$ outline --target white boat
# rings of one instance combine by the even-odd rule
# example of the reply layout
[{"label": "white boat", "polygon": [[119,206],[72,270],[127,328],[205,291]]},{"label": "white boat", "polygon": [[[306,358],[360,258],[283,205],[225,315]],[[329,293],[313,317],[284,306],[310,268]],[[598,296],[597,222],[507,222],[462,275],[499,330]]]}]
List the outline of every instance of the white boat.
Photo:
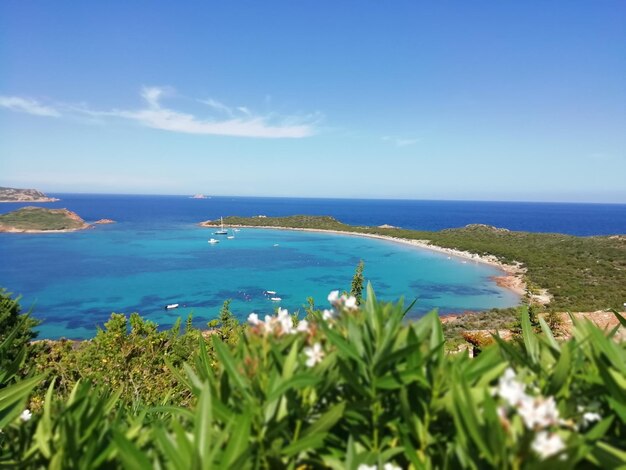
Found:
[{"label": "white boat", "polygon": [[276,301],[280,301],[283,300],[279,297],[271,297],[270,300],[273,301],[278,302]]},{"label": "white boat", "polygon": [[215,244],[219,243],[219,240],[212,238],[208,240],[208,243],[211,244]]},{"label": "white boat", "polygon": [[175,309],[179,307],[179,304],[177,303],[173,304],[169,304],[165,306],[165,308],[166,310]]},{"label": "white boat", "polygon": [[227,235],[229,231],[224,228],[223,219],[224,218],[220,217],[221,222],[221,226],[220,230],[215,231],[214,234],[217,235]]},{"label": "white boat", "polygon": [[266,290],[265,293],[266,295],[270,295],[274,296],[278,293],[275,291]]},{"label": "white boat", "polygon": [[234,232],[232,232],[230,236],[229,234],[227,237],[227,239],[234,239],[235,237]]},{"label": "white boat", "polygon": [[240,232],[240,229],[234,229],[234,232]]}]

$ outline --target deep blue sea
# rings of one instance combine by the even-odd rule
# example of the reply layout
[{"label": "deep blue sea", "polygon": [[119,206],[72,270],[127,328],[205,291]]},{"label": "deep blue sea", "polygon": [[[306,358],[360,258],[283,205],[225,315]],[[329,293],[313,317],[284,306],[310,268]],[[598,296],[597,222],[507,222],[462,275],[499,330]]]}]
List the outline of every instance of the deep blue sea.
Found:
[{"label": "deep blue sea", "polygon": [[[39,329],[41,338],[84,338],[92,336],[113,311],[127,313],[136,311],[167,328],[180,316],[194,315],[194,323],[201,327],[217,315],[223,300],[232,299],[232,310],[242,319],[253,311],[270,314],[277,305],[297,311],[311,295],[320,307],[325,307],[329,290],[347,290],[358,260],[365,260],[365,274],[381,299],[394,300],[403,296],[409,301],[418,298],[411,315],[416,317],[436,307],[442,313],[516,305],[518,297],[496,285],[490,277],[500,274],[495,268],[392,242],[350,236],[243,228],[233,240],[222,239],[218,245],[208,245],[212,230],[197,227],[199,221],[231,215],[281,215],[308,214],[331,215],[348,224],[371,225],[389,224],[406,228],[435,230],[475,223],[483,223],[511,229],[584,235],[626,233],[626,205],[426,201],[302,199],[215,197],[199,200],[181,196],[135,196],[56,194],[62,201],[38,205],[51,208],[66,207],[89,221],[110,217],[118,223],[76,233],[50,234],[0,234],[0,286],[22,296],[22,305],[43,321]],[[277,291],[282,300],[274,303],[263,294],[265,290]],[[0,212],[9,212],[25,204],[0,204]],[[165,311],[165,304],[180,303],[178,310]]]}]

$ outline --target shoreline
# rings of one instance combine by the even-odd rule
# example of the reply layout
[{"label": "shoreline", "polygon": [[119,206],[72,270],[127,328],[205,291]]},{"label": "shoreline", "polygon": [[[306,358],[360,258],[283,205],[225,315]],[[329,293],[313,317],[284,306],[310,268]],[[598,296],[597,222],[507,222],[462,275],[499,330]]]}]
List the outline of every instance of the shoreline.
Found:
[{"label": "shoreline", "polygon": [[[465,262],[469,260],[479,263],[485,264],[495,267],[503,272],[503,276],[492,276],[491,278],[498,286],[509,290],[520,296],[520,300],[526,295],[527,289],[526,283],[524,277],[526,270],[519,265],[507,264],[500,261],[495,256],[491,255],[483,256],[465,251],[433,245],[427,240],[416,240],[385,235],[326,229],[302,228],[275,226],[260,226],[231,224],[230,227],[243,228],[251,228],[315,232],[327,233],[331,234],[371,238],[393,242],[433,251],[453,257],[460,258]],[[204,228],[213,228],[218,226],[202,222],[198,225]]]},{"label": "shoreline", "polygon": [[0,200],[0,203],[14,203],[18,204],[35,203],[39,203],[56,202],[61,200],[57,198],[41,198],[43,199],[29,200]]},{"label": "shoreline", "polygon": [[14,233],[29,234],[52,233],[68,233],[86,230],[94,228],[94,226],[90,224],[86,225],[88,226],[69,229],[52,229],[48,230],[34,229],[24,229],[8,228],[4,228],[0,227],[0,233]]}]

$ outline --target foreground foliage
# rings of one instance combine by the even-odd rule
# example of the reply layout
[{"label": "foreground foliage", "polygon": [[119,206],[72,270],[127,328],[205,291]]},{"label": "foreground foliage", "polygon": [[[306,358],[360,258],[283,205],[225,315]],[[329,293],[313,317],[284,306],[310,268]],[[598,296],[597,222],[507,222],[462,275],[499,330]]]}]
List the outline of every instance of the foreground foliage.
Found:
[{"label": "foreground foliage", "polygon": [[[311,309],[306,319],[296,321],[284,310],[263,319],[253,314],[239,340],[230,346],[215,333],[208,344],[201,336],[185,365],[168,370],[193,398],[186,406],[148,406],[124,401],[122,384],[79,381],[67,397],[57,397],[55,380],[50,382],[40,412],[24,411],[30,394],[44,377],[15,378],[19,363],[0,373],[0,464],[25,468],[265,468],[416,468],[618,468],[626,462],[626,344],[613,341],[614,331],[604,332],[588,321],[576,321],[573,339],[557,343],[545,321],[539,320],[541,332],[536,334],[527,312],[521,314],[522,341],[516,343],[495,342],[475,358],[444,353],[442,325],[434,312],[412,324],[404,321],[407,310],[403,305],[378,302],[370,288],[360,308],[355,298],[332,293],[329,299],[333,308],[321,311]],[[16,334],[9,334],[0,347],[1,358],[13,345]],[[618,315],[623,328],[626,321]]]}]

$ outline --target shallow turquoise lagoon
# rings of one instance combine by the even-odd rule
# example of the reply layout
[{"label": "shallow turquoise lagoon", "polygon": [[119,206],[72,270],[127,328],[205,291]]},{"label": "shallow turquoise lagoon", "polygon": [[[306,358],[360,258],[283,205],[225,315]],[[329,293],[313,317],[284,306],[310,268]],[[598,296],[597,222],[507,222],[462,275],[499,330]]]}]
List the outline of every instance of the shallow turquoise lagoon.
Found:
[{"label": "shallow turquoise lagoon", "polygon": [[[201,327],[217,315],[224,300],[232,299],[232,311],[242,319],[254,311],[260,314],[270,313],[279,305],[290,310],[301,309],[310,295],[320,307],[327,307],[326,297],[331,290],[348,290],[354,270],[360,259],[365,260],[365,275],[381,299],[395,300],[403,296],[408,302],[418,298],[410,316],[417,317],[437,307],[441,313],[517,305],[519,299],[515,294],[496,285],[490,278],[501,273],[493,267],[446,256],[439,253],[388,241],[343,235],[259,229],[242,229],[232,241],[221,236],[219,245],[208,245],[213,231],[190,225],[183,225],[173,228],[141,229],[122,223],[74,233],[38,235],[0,234],[0,285],[22,296],[22,306],[33,309],[33,315],[44,321],[39,328],[41,338],[83,338],[93,336],[97,325],[102,325],[112,312],[137,312],[165,327],[193,312],[194,324]],[[265,290],[276,291],[282,301],[274,303],[264,295]],[[180,303],[177,310],[165,310],[165,304]]]}]

